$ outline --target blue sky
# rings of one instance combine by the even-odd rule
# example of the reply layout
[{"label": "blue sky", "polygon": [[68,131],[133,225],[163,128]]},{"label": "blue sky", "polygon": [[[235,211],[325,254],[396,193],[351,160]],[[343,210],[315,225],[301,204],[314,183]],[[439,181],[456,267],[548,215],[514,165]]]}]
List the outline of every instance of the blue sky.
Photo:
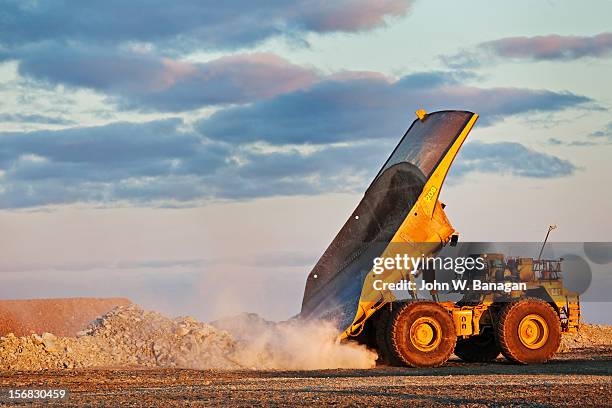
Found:
[{"label": "blue sky", "polygon": [[[224,2],[104,2],[86,6],[72,2],[0,2],[0,227],[5,229],[2,296],[123,295],[173,313],[199,313],[203,317],[246,309],[279,319],[298,311],[305,274],[337,230],[414,116],[415,109],[469,109],[482,116],[456,162],[442,196],[452,221],[465,239],[537,241],[549,223],[560,224],[556,239],[570,241],[609,241],[612,194],[595,186],[607,185],[612,149],[612,47],[612,2],[531,1],[501,2],[401,1],[321,0],[249,2],[239,0]],[[241,277],[235,285],[222,285],[226,274]],[[215,297],[215,306],[201,304],[202,296]],[[481,199],[483,190],[504,200]],[[253,306],[256,299],[277,297],[281,298]]]}]

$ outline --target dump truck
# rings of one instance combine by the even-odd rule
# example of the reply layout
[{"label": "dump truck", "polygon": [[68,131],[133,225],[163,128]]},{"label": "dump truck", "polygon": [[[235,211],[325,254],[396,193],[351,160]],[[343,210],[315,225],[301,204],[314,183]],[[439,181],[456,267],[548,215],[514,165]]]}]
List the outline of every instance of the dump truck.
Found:
[{"label": "dump truck", "polygon": [[[307,277],[300,318],[331,320],[339,327],[341,340],[356,340],[377,349],[381,362],[399,366],[432,367],[444,364],[453,353],[465,361],[480,362],[494,360],[501,353],[510,361],[523,364],[546,362],[559,348],[561,333],[576,331],[580,322],[579,295],[564,288],[561,269],[562,261],[510,257],[494,253],[463,253],[468,258],[481,258],[482,268],[462,274],[457,280],[466,282],[455,300],[442,300],[437,289],[427,291],[407,290],[398,293],[390,283],[422,281],[428,283],[436,282],[437,269],[429,267],[388,268],[382,276],[374,266],[377,259],[428,259],[457,244],[458,236],[444,212],[445,205],[439,199],[441,189],[452,163],[478,118],[477,114],[469,111],[451,110],[428,113],[418,109],[416,118],[367,189],[362,199]],[[472,285],[489,283],[490,290],[473,291]],[[498,284],[509,285],[510,290],[496,290]],[[381,281],[388,285],[381,289]]]}]

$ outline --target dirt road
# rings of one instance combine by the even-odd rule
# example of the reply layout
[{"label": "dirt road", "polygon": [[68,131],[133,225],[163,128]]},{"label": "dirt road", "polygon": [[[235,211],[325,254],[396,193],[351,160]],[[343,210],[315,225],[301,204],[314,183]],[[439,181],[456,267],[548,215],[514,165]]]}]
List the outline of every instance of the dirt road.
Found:
[{"label": "dirt road", "polygon": [[[8,389],[63,388],[70,391],[68,399],[60,403],[111,406],[132,404],[142,406],[169,406],[182,405],[201,406],[218,405],[235,407],[320,405],[337,406],[429,406],[433,407],[528,406],[548,407],[557,406],[610,406],[612,398],[612,350],[577,352],[566,354],[544,365],[520,366],[509,364],[501,359],[491,364],[467,364],[452,360],[444,367],[433,369],[418,369],[382,367],[368,370],[280,371],[208,371],[165,369],[141,370],[57,370],[41,372],[0,372],[1,402],[7,403]],[[22,401],[22,405],[31,405],[31,402]]]}]

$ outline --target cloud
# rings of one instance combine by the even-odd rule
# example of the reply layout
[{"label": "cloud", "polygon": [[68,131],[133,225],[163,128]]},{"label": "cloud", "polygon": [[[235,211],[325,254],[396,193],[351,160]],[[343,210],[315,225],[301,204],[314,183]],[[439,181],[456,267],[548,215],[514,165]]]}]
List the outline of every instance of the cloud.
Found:
[{"label": "cloud", "polygon": [[70,120],[59,117],[53,117],[44,115],[36,114],[17,114],[2,113],[0,116],[0,122],[32,123],[40,124],[59,125],[67,125],[74,124],[74,122]]},{"label": "cloud", "polygon": [[461,78],[455,73],[431,72],[407,75],[396,81],[390,78],[368,75],[357,77],[350,75],[345,78],[333,78],[319,82],[307,89],[299,90],[246,106],[230,108],[217,112],[197,125],[202,134],[212,139],[238,143],[242,142],[263,141],[274,144],[315,144],[372,139],[397,138],[410,122],[416,109],[423,108],[429,111],[460,108],[477,112],[481,115],[480,125],[493,123],[509,116],[529,112],[552,112],[574,107],[588,107],[593,101],[586,97],[567,92],[559,92],[521,88],[481,88],[461,84]]},{"label": "cloud", "polygon": [[[198,204],[208,200],[241,200],[261,197],[322,194],[332,192],[363,192],[393,148],[398,135],[391,140],[352,141],[348,143],[314,146],[307,149],[297,146],[276,147],[256,144],[233,144],[209,140],[193,131],[183,130],[185,125],[179,118],[142,123],[117,123],[97,127],[10,133],[0,133],[0,208],[21,208],[80,203],[108,206],[121,205],[186,206]],[[470,143],[465,148],[453,174],[461,176],[469,172],[508,173],[523,177],[560,177],[572,174],[576,168],[569,162],[551,155],[536,152],[516,143]]]},{"label": "cloud", "polygon": [[563,140],[556,138],[549,138],[548,141],[549,144],[557,146],[576,146],[580,147],[589,146],[594,146],[612,144],[612,122],[610,122],[601,129],[588,134],[588,137],[581,140]]},{"label": "cloud", "polygon": [[[197,134],[178,130],[182,123],[179,118],[143,123],[116,123],[97,127],[6,133],[0,134],[0,181],[0,207],[9,208],[78,202],[113,202],[121,199],[120,192],[130,186],[137,189],[161,177],[168,184],[164,197],[176,195],[177,199],[194,199],[194,195],[179,189],[180,184],[174,184],[170,181],[188,174],[205,174],[214,172],[227,159],[227,150],[218,144],[210,146]],[[189,163],[189,171],[182,168],[183,163]]]},{"label": "cloud", "polygon": [[[97,127],[82,127],[58,130],[43,130],[39,131],[2,133],[0,140],[0,165],[9,171],[18,170],[7,165],[22,164],[33,170],[39,166],[43,167],[50,163],[63,163],[76,166],[82,165],[97,166],[107,174],[113,173],[112,165],[130,165],[135,157],[148,162],[144,168],[130,168],[138,174],[146,175],[148,171],[154,171],[150,166],[171,166],[171,162],[163,163],[159,161],[196,156],[201,146],[201,138],[196,134],[177,131],[182,122],[179,118],[140,123],[119,122]],[[73,177],[81,177],[76,172]]]},{"label": "cloud", "polygon": [[61,272],[72,272],[76,271],[81,272],[104,269],[126,270],[131,269],[154,269],[177,268],[204,267],[207,263],[205,259],[144,259],[146,260],[110,262],[112,261],[102,261],[82,263],[69,263],[49,265],[50,264],[24,264],[0,265],[0,273],[27,272],[46,272],[50,271]]},{"label": "cloud", "polygon": [[601,130],[599,130],[592,133],[589,136],[595,139],[606,141],[612,143],[612,122],[610,122]]},{"label": "cloud", "polygon": [[577,147],[594,146],[599,144],[597,143],[592,141],[584,140],[575,140],[567,141],[556,138],[552,137],[554,138],[549,138],[547,142],[551,145],[556,146],[566,146]]},{"label": "cloud", "polygon": [[366,142],[347,145],[333,146],[324,146],[312,153],[304,153],[296,149],[281,152],[265,153],[249,150],[243,153],[241,159],[244,163],[239,166],[229,167],[223,174],[223,184],[216,185],[216,193],[221,197],[233,199],[274,196],[313,195],[331,192],[361,192],[375,175],[380,166],[392,150],[393,145],[382,143]]},{"label": "cloud", "polygon": [[343,0],[331,2],[324,0],[304,0],[292,1],[276,0],[257,2],[245,0],[232,0],[220,2],[191,0],[176,2],[135,0],[130,2],[111,0],[89,4],[50,0],[38,2],[9,1],[3,4],[0,16],[3,28],[0,34],[0,44],[13,48],[49,40],[66,44],[79,43],[93,46],[101,44],[110,45],[132,42],[139,43],[154,43],[160,47],[176,51],[187,50],[249,47],[271,37],[284,36],[302,39],[306,33],[353,32],[368,30],[386,25],[388,19],[406,15],[412,6],[413,0],[382,0],[374,2],[367,0]]},{"label": "cloud", "polygon": [[576,172],[577,167],[568,160],[549,154],[536,151],[519,143],[509,142],[486,143],[478,141],[466,143],[460,152],[449,176],[452,179],[460,178],[471,172],[505,174],[519,177],[540,178],[551,178],[569,176]]},{"label": "cloud", "polygon": [[598,58],[612,56],[612,33],[603,33],[593,36],[569,36],[553,35],[529,37],[511,37],[482,43],[480,47],[491,52],[495,55],[503,58],[518,59],[524,59],[536,61],[547,60],[573,60],[588,57],[593,57]]},{"label": "cloud", "polygon": [[369,163],[380,163],[388,154],[391,147],[381,143],[344,146],[323,146],[307,153],[296,148],[287,148],[281,151],[267,151],[251,146],[243,146],[211,141],[192,131],[184,130],[185,125],[179,118],[142,123],[116,123],[95,127],[23,132],[0,133],[0,208],[22,208],[55,204],[84,203],[108,205],[126,204],[147,205],[173,205],[200,200],[243,199],[280,195],[317,194],[330,191],[351,191],[374,175],[375,167],[366,167],[355,157],[360,157]]},{"label": "cloud", "polygon": [[345,0],[330,2],[323,0],[303,2],[303,15],[297,17],[298,25],[310,31],[319,32],[358,31],[371,29],[385,25],[386,16],[397,17],[404,16],[415,1],[404,1],[392,0],[373,2],[369,0],[359,0],[355,1]]},{"label": "cloud", "polygon": [[295,65],[276,55],[267,53],[242,54],[222,57],[206,63],[196,63],[160,57],[152,53],[90,47],[59,47],[46,45],[29,48],[16,57],[19,61],[19,73],[24,76],[47,82],[53,85],[60,84],[91,89],[114,97],[122,108],[178,112],[213,105],[246,103],[309,86],[319,78],[314,70]]},{"label": "cloud", "polygon": [[203,63],[184,60],[180,56],[200,51],[233,50],[254,47],[267,39],[281,37],[304,43],[310,33],[359,32],[385,26],[389,20],[407,15],[414,0],[342,0],[330,2],[324,0],[272,1],[260,2],[234,0],[219,2],[189,0],[180,2],[150,1],[137,0],[128,2],[113,0],[92,4],[66,2],[59,0],[24,2],[7,0],[0,10],[0,62],[16,62],[20,75],[55,85],[92,89],[108,96],[122,109],[179,112],[215,105],[248,103],[308,86],[320,76],[313,69],[297,66],[275,55],[263,53],[234,55]]},{"label": "cloud", "polygon": [[591,36],[571,36],[551,35],[528,37],[509,37],[481,43],[472,50],[467,49],[452,55],[443,55],[439,58],[449,66],[455,68],[471,68],[503,59],[533,61],[570,61],[585,58],[606,58],[612,56],[612,33],[605,32]]},{"label": "cloud", "polygon": [[[255,103],[242,109],[231,109],[220,112],[202,126],[214,136],[220,132],[251,133],[240,127],[245,125],[247,117],[249,130],[255,122],[258,126],[255,132],[276,132],[296,134],[299,127],[304,132],[321,131],[312,127],[327,116],[326,123],[332,128],[320,133],[320,137],[344,125],[354,138],[354,131],[371,131],[369,124],[382,123],[390,118],[404,119],[387,125],[402,124],[379,133],[378,137],[399,132],[404,123],[405,107],[410,111],[422,106],[432,110],[460,107],[479,111],[487,124],[513,114],[534,111],[553,111],[590,102],[588,98],[570,93],[516,88],[480,88],[465,84],[475,79],[475,74],[464,71],[436,71],[411,73],[396,80],[377,72],[345,71],[324,75],[314,69],[296,65],[276,55],[268,53],[237,54],[202,63],[160,57],[153,53],[124,49],[120,50],[89,47],[57,48],[46,44],[36,46],[17,57],[21,75],[49,83],[88,88],[110,96],[121,109],[174,112],[187,111],[209,106]],[[292,129],[266,129],[280,117],[284,117],[283,125]],[[298,140],[312,142],[313,136],[302,135]],[[364,111],[360,119],[354,116],[355,111]]]}]

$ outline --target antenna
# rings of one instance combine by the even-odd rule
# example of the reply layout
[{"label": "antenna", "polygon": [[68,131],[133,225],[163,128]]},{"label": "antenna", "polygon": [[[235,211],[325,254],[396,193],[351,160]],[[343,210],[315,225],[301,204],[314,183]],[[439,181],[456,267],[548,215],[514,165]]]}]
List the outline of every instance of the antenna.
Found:
[{"label": "antenna", "polygon": [[538,260],[540,260],[546,243],[551,231],[557,228],[557,227],[554,223],[553,225],[549,225],[547,233],[538,256]]}]

